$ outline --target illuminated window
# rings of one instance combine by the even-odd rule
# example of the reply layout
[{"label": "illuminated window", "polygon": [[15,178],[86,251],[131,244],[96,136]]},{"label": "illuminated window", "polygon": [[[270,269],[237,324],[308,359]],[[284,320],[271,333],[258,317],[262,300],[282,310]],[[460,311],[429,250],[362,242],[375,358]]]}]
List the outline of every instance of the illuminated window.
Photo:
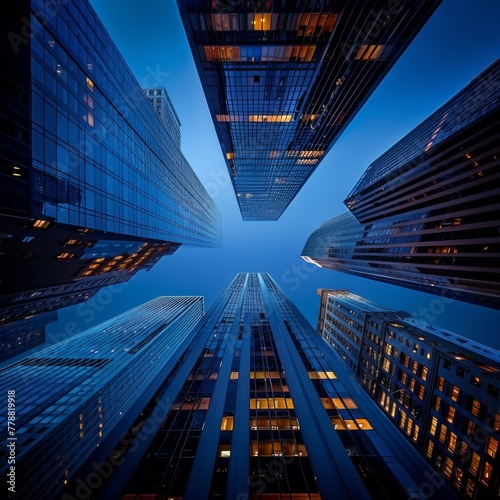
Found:
[{"label": "illuminated window", "polygon": [[469,478],[467,481],[465,493],[466,495],[467,496],[472,498],[474,494],[474,481]]},{"label": "illuminated window", "polygon": [[428,372],[428,368],[424,366],[421,370],[421,374],[420,376],[422,380],[426,381],[427,379]]},{"label": "illuminated window", "polygon": [[282,123],[286,123],[292,121],[292,115],[249,115],[248,120],[250,122],[257,122],[278,123],[276,122]]},{"label": "illuminated window", "polygon": [[452,432],[451,432],[449,437],[448,450],[452,453],[455,451],[457,442],[457,435]]},{"label": "illuminated window", "polygon": [[335,374],[333,371],[327,371],[326,374],[328,378],[328,379],[333,380],[337,379],[337,378]]},{"label": "illuminated window", "polygon": [[66,252],[64,252],[57,255],[57,259],[62,260],[69,260],[73,258],[75,254]]},{"label": "illuminated window", "polygon": [[497,440],[491,436],[490,435],[487,446],[486,453],[493,458],[496,458],[498,447],[498,440]]},{"label": "illuminated window", "polygon": [[399,424],[400,428],[404,430],[406,425],[407,416],[406,413],[405,413],[401,411],[400,414],[400,420]]},{"label": "illuminated window", "polygon": [[333,402],[335,408],[338,409],[345,409],[345,408],[344,404],[340,398],[332,398],[332,402]]},{"label": "illuminated window", "polygon": [[231,371],[230,379],[234,380],[239,378],[239,372],[237,372],[233,371],[232,373]]},{"label": "illuminated window", "polygon": [[234,159],[234,152],[228,152],[226,153],[226,157],[229,161],[230,160]]},{"label": "illuminated window", "polygon": [[356,419],[356,422],[360,429],[365,430],[369,430],[373,429],[373,428],[367,419]]},{"label": "illuminated window", "polygon": [[220,445],[218,448],[218,456],[222,458],[229,458],[231,453],[230,450],[231,449],[230,445]]},{"label": "illuminated window", "polygon": [[431,420],[431,424],[430,428],[429,433],[434,436],[436,434],[437,426],[437,419],[434,415]]},{"label": "illuminated window", "polygon": [[434,410],[439,411],[441,403],[441,397],[437,396],[435,396]]},{"label": "illuminated window", "polygon": [[472,459],[469,468],[470,472],[475,476],[476,476],[479,468],[480,462],[480,457],[476,452],[472,452]]},{"label": "illuminated window", "polygon": [[346,430],[347,428],[344,423],[340,417],[331,417],[331,421],[333,425],[336,430]]},{"label": "illuminated window", "polygon": [[451,394],[451,396],[450,396],[453,401],[458,401],[459,396],[460,394],[460,390],[457,386],[453,386]]},{"label": "illuminated window", "polygon": [[94,117],[89,111],[87,114],[83,116],[83,119],[89,126],[94,127]]},{"label": "illuminated window", "polygon": [[448,478],[450,478],[452,473],[453,463],[452,461],[448,456],[445,460],[443,470],[444,475]]},{"label": "illuminated window", "polygon": [[475,400],[474,400],[472,404],[471,411],[472,415],[477,416],[479,415],[480,407],[481,406],[479,401]]},{"label": "illuminated window", "polygon": [[419,434],[419,430],[420,428],[416,423],[414,426],[412,440],[413,438],[413,441],[417,442]]},{"label": "illuminated window", "polygon": [[455,488],[458,489],[461,487],[463,478],[463,472],[461,469],[457,468],[455,474],[454,483],[453,483]]},{"label": "illuminated window", "polygon": [[495,418],[493,423],[493,427],[496,432],[500,431],[500,413],[496,413]]},{"label": "illuminated window", "polygon": [[418,368],[419,365],[417,361],[414,361],[412,364],[412,373],[417,374]]},{"label": "illuminated window", "polygon": [[450,406],[449,405],[447,416],[447,421],[451,423],[453,423],[454,422],[455,414],[456,411],[454,407]]},{"label": "illuminated window", "polygon": [[445,425],[443,423],[441,426],[439,437],[439,441],[443,444],[445,443],[446,439],[447,429]]},{"label": "illuminated window", "polygon": [[92,92],[94,92],[94,85],[93,81],[89,78],[87,76],[86,80],[88,89]]},{"label": "illuminated window", "polygon": [[382,45],[362,45],[354,58],[356,60],[375,60],[381,58],[383,53],[386,46]]},{"label": "illuminated window", "polygon": [[49,221],[39,220],[38,220],[33,223],[33,227],[39,229],[44,229],[48,227],[49,227],[50,223]]},{"label": "illuminated window", "polygon": [[482,474],[481,475],[481,481],[484,485],[488,487],[490,483],[493,467],[487,462],[485,462]]},{"label": "illuminated window", "polygon": [[443,377],[439,377],[437,383],[437,389],[442,392],[443,392],[444,386],[444,379]]},{"label": "illuminated window", "polygon": [[230,416],[224,416],[222,419],[220,430],[223,431],[231,431],[233,430],[234,422],[234,417]]},{"label": "illuminated window", "polygon": [[89,94],[86,94],[84,97],[84,102],[92,109],[94,109],[94,101],[93,97]]},{"label": "illuminated window", "polygon": [[254,14],[248,14],[248,30],[265,31],[269,31],[271,28],[271,13],[256,13]]},{"label": "illuminated window", "polygon": [[342,398],[346,408],[349,409],[356,409],[358,408],[356,404],[352,398]]},{"label": "illuminated window", "polygon": [[424,399],[425,391],[425,387],[422,385],[420,385],[418,395],[419,399],[423,400]]},{"label": "illuminated window", "polygon": [[434,447],[434,442],[433,444],[432,440],[429,440],[426,454],[428,458],[432,458],[432,455]]}]

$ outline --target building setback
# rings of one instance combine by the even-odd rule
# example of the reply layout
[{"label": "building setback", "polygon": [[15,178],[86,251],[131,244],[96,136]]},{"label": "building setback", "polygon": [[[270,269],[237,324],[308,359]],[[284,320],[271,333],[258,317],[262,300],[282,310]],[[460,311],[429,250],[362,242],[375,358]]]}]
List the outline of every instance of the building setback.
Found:
[{"label": "building setback", "polygon": [[500,308],[500,239],[499,235],[500,205],[499,143],[500,139],[500,58],[486,69],[457,94],[384,154],[370,165],[345,201],[352,214],[345,214],[328,221],[310,236],[302,252],[303,258],[320,266],[495,308]]},{"label": "building setback", "polygon": [[438,472],[459,497],[476,499],[495,498],[500,494],[500,463],[498,459],[500,435],[500,352],[455,334],[417,321],[407,313],[379,306],[345,290],[323,290],[317,290],[321,297],[318,333],[336,352],[366,391],[386,414],[388,418]]},{"label": "building setback", "polygon": [[[54,498],[93,452],[122,425],[130,425],[154,394],[168,372],[175,366],[181,345],[203,314],[203,297],[160,297],[108,321],[0,370],[0,386],[4,394],[15,395],[15,475],[16,479],[15,498]],[[9,470],[8,460],[10,439],[4,438],[1,451],[1,473],[4,478]],[[7,411],[0,417],[0,423],[7,430]]]},{"label": "building setback", "polygon": [[41,2],[22,0],[1,6],[1,45],[4,63],[0,69],[0,307],[3,323],[87,300],[103,286],[128,281],[139,269],[148,269],[163,256],[172,254],[182,245],[213,247],[220,245],[220,213],[181,152],[180,145],[180,123],[166,92],[162,89],[164,104],[159,116],[87,0],[76,2]]},{"label": "building setback", "polygon": [[[123,436],[113,453],[102,454],[98,449],[90,460],[93,464],[76,473],[81,482],[72,482],[64,492],[75,497],[76,491],[92,490],[96,498],[114,498],[133,499],[147,497],[197,499],[217,498],[270,500],[278,498],[327,499],[335,492],[335,498],[424,498],[422,491],[429,487],[433,472],[388,421],[295,307],[278,288],[270,276],[264,273],[240,273],[219,297],[192,334],[192,342],[151,403]],[[439,488],[440,498],[450,498],[447,487]],[[102,485],[102,489],[95,492],[94,486]],[[384,439],[389,432],[392,439]]]},{"label": "building setback", "polygon": [[277,220],[374,90],[438,6],[440,1],[391,2],[359,1],[286,2],[278,0],[238,2],[188,0],[177,3],[240,208],[244,220]]}]

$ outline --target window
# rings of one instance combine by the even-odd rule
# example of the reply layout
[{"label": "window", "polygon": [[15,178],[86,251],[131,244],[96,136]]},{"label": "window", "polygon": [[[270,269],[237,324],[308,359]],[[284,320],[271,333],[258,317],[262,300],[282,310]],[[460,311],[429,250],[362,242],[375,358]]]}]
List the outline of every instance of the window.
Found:
[{"label": "window", "polygon": [[419,399],[422,400],[424,399],[425,391],[425,387],[422,385],[420,385],[418,395]]},{"label": "window", "polygon": [[413,434],[412,438],[414,442],[417,442],[419,434],[419,426],[416,424],[415,423],[413,430]]},{"label": "window", "polygon": [[457,468],[455,473],[454,486],[456,489],[460,489],[462,482],[463,476],[463,472],[461,469]]},{"label": "window", "polygon": [[400,428],[404,430],[405,428],[407,417],[406,413],[402,412],[400,414],[400,422],[399,424]]},{"label": "window", "polygon": [[476,424],[473,421],[469,420],[467,425],[466,434],[469,437],[473,436],[474,433],[476,428]]},{"label": "window", "polygon": [[457,386],[453,386],[451,394],[451,396],[450,396],[453,401],[458,401],[459,396],[460,394],[460,390]]},{"label": "window", "polygon": [[442,377],[438,377],[437,384],[437,389],[442,392],[443,392],[444,388],[444,378]]},{"label": "window", "polygon": [[452,453],[454,452],[456,447],[457,441],[457,435],[452,432],[451,431],[449,438],[448,446],[448,450]]},{"label": "window", "polygon": [[429,433],[434,436],[436,434],[437,424],[437,419],[434,415],[431,420],[431,424],[430,428]]},{"label": "window", "polygon": [[413,392],[415,388],[415,379],[412,378],[411,377],[408,385],[410,390]]},{"label": "window", "polygon": [[488,487],[490,482],[493,468],[488,462],[485,462],[482,474],[481,475],[481,481],[484,485]]},{"label": "window", "polygon": [[496,458],[498,447],[498,440],[497,440],[491,436],[490,435],[488,442],[486,450],[486,453],[493,458]]},{"label": "window", "polygon": [[451,406],[449,406],[447,416],[447,421],[451,423],[455,422],[454,421],[455,415],[455,408]]},{"label": "window", "polygon": [[469,478],[468,480],[467,478],[466,490],[465,492],[466,496],[472,498],[474,493],[474,481]]},{"label": "window", "polygon": [[450,478],[452,473],[453,463],[452,461],[448,456],[445,460],[443,470],[444,475],[448,478]]},{"label": "window", "polygon": [[435,396],[434,409],[437,411],[439,411],[441,403],[441,397],[437,396]]},{"label": "window", "polygon": [[74,256],[74,254],[72,253],[64,252],[57,255],[57,259],[62,260],[71,260]]},{"label": "window", "polygon": [[494,430],[498,432],[499,430],[500,432],[500,413],[497,413],[494,420],[493,425]]},{"label": "window", "polygon": [[230,445],[220,445],[218,448],[218,457],[225,458],[229,458],[231,453],[230,451],[231,447]]},{"label": "window", "polygon": [[434,444],[432,440],[429,440],[427,449],[426,454],[428,458],[432,459],[432,455],[434,447]]},{"label": "window", "polygon": [[480,407],[481,406],[479,402],[480,401],[474,400],[472,403],[471,411],[472,415],[477,416],[479,415]]},{"label": "window", "polygon": [[424,366],[421,368],[421,372],[420,376],[422,380],[426,381],[427,379],[428,372],[428,368]]},{"label": "window", "polygon": [[418,367],[419,365],[417,361],[413,361],[412,368],[412,373],[417,374],[418,370]]},{"label": "window", "polygon": [[443,423],[441,426],[439,437],[439,441],[443,444],[445,443],[446,439],[447,429],[445,425]]},{"label": "window", "polygon": [[222,421],[220,429],[222,431],[232,431],[234,426],[234,417],[230,416],[223,416]]},{"label": "window", "polygon": [[478,387],[480,386],[481,382],[479,377],[477,376],[471,376],[470,382],[473,386]]},{"label": "window", "polygon": [[349,409],[356,409],[358,408],[356,404],[352,398],[342,398],[346,408]]},{"label": "window", "polygon": [[231,372],[230,379],[235,380],[236,378],[237,380],[239,376],[239,372],[233,372],[235,371]]},{"label": "window", "polygon": [[472,455],[472,459],[469,468],[470,472],[475,476],[476,476],[479,468],[480,462],[480,457],[477,453],[473,452]]}]

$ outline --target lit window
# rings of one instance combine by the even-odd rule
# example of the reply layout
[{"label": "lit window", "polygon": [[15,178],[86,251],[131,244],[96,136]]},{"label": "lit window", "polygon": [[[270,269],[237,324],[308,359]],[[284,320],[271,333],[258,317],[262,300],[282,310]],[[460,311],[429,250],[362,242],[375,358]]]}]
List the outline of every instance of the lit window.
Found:
[{"label": "lit window", "polygon": [[62,260],[69,260],[73,258],[75,254],[66,252],[64,252],[57,255],[57,259]]},{"label": "lit window", "polygon": [[443,423],[441,426],[439,437],[439,441],[443,444],[444,444],[446,440],[447,428]]},{"label": "lit window", "polygon": [[234,417],[230,416],[223,416],[222,421],[220,429],[222,431],[232,431],[234,426]]},{"label": "lit window", "polygon": [[450,433],[448,447],[448,449],[452,454],[455,450],[457,442],[457,438],[456,434],[452,433]]},{"label": "lit window", "polygon": [[457,386],[453,386],[451,396],[450,396],[453,401],[458,401],[459,396],[460,392],[460,390]]},{"label": "lit window", "polygon": [[248,120],[250,122],[257,122],[278,123],[276,122],[283,123],[289,123],[292,119],[292,115],[249,115]]},{"label": "lit window", "polygon": [[375,60],[381,58],[382,55],[386,46],[382,45],[362,45],[354,58],[356,60]]},{"label": "lit window", "polygon": [[429,440],[426,454],[428,458],[432,458],[432,455],[434,447],[434,443],[430,440]]},{"label": "lit window", "polygon": [[226,156],[228,160],[230,160],[234,159],[234,152],[229,152],[225,154],[227,155]]},{"label": "lit window", "polygon": [[437,418],[434,416],[433,416],[431,421],[431,425],[430,428],[429,433],[434,436],[436,432],[437,426]]},{"label": "lit window", "polygon": [[342,398],[346,408],[351,409],[356,409],[358,408],[356,404],[352,398]]},{"label": "lit window", "polygon": [[365,430],[369,430],[373,429],[373,428],[367,419],[356,419],[356,423],[357,423],[360,429]]},{"label": "lit window", "polygon": [[498,447],[498,440],[497,440],[491,436],[490,435],[488,442],[486,453],[493,458],[496,458]]},{"label": "lit window", "polygon": [[233,372],[235,371],[231,372],[230,379],[235,380],[236,378],[237,380],[239,376],[239,372]]},{"label": "lit window", "polygon": [[230,445],[220,445],[218,449],[218,456],[222,458],[229,458],[231,453],[230,452]]},{"label": "lit window", "polygon": [[483,470],[481,477],[481,481],[484,485],[488,487],[490,483],[493,467],[487,462],[485,462]]},{"label": "lit window", "polygon": [[471,411],[472,415],[477,416],[479,415],[480,407],[481,406],[479,401],[475,400],[474,400],[472,404],[472,406]]},{"label": "lit window", "polygon": [[463,471],[461,469],[457,468],[455,474],[454,485],[456,489],[460,489],[460,488],[462,484],[463,475]]},{"label": "lit window", "polygon": [[427,380],[428,368],[424,366],[421,370],[421,375],[420,375],[422,380],[426,381]]},{"label": "lit window", "polygon": [[452,473],[453,463],[452,461],[448,456],[445,460],[443,470],[444,475],[448,478],[450,478]]},{"label": "lit window", "polygon": [[480,457],[477,453],[473,452],[472,455],[472,459],[469,468],[470,472],[475,476],[476,476],[479,468],[480,462]]},{"label": "lit window", "polygon": [[248,14],[248,29],[252,29],[258,31],[269,31],[271,28],[271,17],[272,17],[270,13],[257,13],[253,14]]},{"label": "lit window", "polygon": [[453,423],[454,422],[455,414],[456,411],[454,407],[450,406],[449,405],[447,416],[447,421],[451,423]]},{"label": "lit window", "polygon": [[49,227],[50,223],[49,221],[39,220],[38,220],[33,223],[33,227],[39,229],[44,229],[48,227]]},{"label": "lit window", "polygon": [[93,81],[89,78],[87,76],[86,81],[88,89],[92,92],[94,92],[94,85]]},{"label": "lit window", "polygon": [[94,117],[89,111],[87,114],[83,116],[83,119],[89,126],[94,127]]},{"label": "lit window", "polygon": [[437,388],[439,391],[443,392],[444,386],[444,379],[443,377],[439,377],[438,379]]}]

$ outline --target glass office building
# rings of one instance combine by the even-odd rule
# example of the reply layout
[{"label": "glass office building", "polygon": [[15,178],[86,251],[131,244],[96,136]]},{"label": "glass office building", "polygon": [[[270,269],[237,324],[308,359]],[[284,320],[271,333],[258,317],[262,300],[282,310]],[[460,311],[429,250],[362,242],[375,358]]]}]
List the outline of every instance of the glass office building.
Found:
[{"label": "glass office building", "polygon": [[[212,306],[193,333],[191,343],[153,401],[145,409],[112,453],[103,455],[98,449],[90,459],[96,466],[81,470],[78,475],[87,485],[102,483],[102,489],[94,492],[97,498],[133,500],[141,498],[252,499],[268,500],[280,498],[312,499],[347,498],[425,498],[420,490],[429,480],[432,470],[390,423],[353,378],[267,273],[243,273],[238,275]],[[99,463],[118,463],[105,479],[99,472]],[[64,493],[74,496],[78,484],[71,483]],[[451,498],[447,486],[439,489],[440,498]],[[391,433],[390,441],[383,438]]]},{"label": "glass office building", "polygon": [[[153,395],[168,372],[175,366],[181,345],[203,314],[203,297],[160,297],[108,321],[0,370],[0,385],[2,392],[15,391],[15,446],[16,498],[54,498],[96,448],[112,437],[121,426],[130,424]],[[8,470],[9,438],[2,443],[0,472],[4,478]],[[0,423],[7,430],[7,412],[2,412]]]},{"label": "glass office building", "polygon": [[87,0],[50,2],[21,1],[2,7],[2,51],[5,55],[5,62],[1,70],[2,92],[2,147],[0,151],[0,214],[120,234],[125,239],[202,246],[217,246],[220,242],[220,213],[180,151],[178,123],[172,121],[172,128],[165,127],[150,104],[147,97]]},{"label": "glass office building", "polygon": [[277,220],[374,90],[438,6],[440,1],[390,2],[360,1],[285,2],[281,0],[263,1],[210,1],[189,0],[177,2],[241,211],[244,220]]},{"label": "glass office building", "polygon": [[321,304],[317,332],[337,353],[368,394],[376,401],[388,418],[441,475],[460,498],[486,499],[500,496],[500,466],[498,445],[500,438],[500,352],[455,334],[416,320],[407,313],[388,309],[368,301],[345,290],[319,290]]},{"label": "glass office building", "polygon": [[345,202],[351,212],[328,221],[311,235],[302,252],[303,258],[318,265],[433,293],[447,294],[455,298],[496,308],[500,308],[500,257],[499,232],[500,206],[499,202],[500,180],[498,169],[500,162],[500,60],[497,60],[462,90],[372,164],[363,175]]}]

